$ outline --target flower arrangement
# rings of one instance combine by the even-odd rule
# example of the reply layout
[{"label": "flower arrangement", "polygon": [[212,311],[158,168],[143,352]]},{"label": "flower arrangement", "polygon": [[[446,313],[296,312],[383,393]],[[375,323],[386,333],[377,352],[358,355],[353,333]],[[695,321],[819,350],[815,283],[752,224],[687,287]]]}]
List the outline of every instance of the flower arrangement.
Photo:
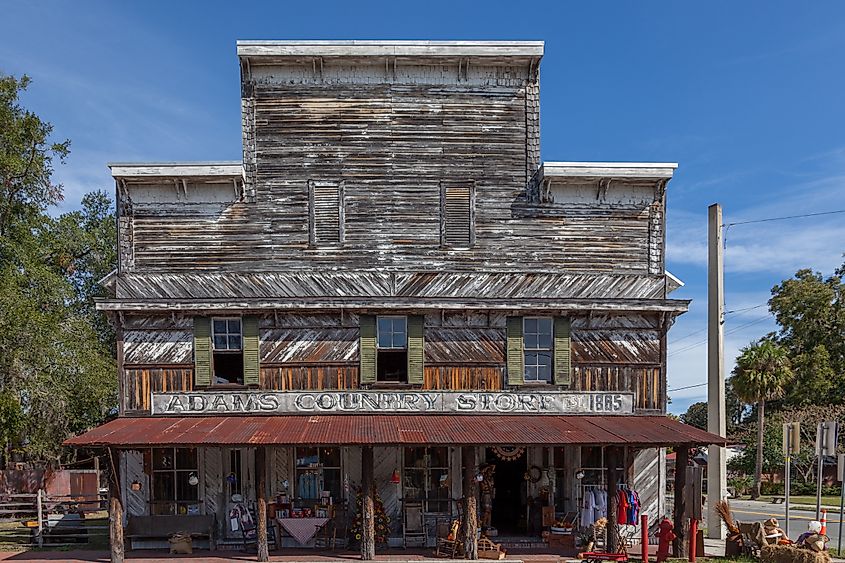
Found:
[{"label": "flower arrangement", "polygon": [[[387,544],[390,530],[390,520],[385,511],[383,502],[375,485],[373,491],[375,541],[376,545],[383,545]],[[359,486],[356,490],[356,513],[352,520],[351,525],[350,532],[355,541],[360,542],[362,538],[363,530],[363,491]]]}]

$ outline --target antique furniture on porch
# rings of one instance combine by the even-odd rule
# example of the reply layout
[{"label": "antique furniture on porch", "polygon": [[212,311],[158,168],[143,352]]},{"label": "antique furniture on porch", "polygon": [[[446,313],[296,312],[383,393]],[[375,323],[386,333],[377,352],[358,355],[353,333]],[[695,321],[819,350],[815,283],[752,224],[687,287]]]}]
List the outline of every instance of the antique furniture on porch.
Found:
[{"label": "antique furniture on porch", "polygon": [[308,518],[277,518],[276,522],[279,527],[296,540],[299,544],[304,546],[310,542],[325,525],[329,522],[329,518],[322,517],[318,518],[314,517]]},{"label": "antique furniture on porch", "polygon": [[489,538],[482,536],[478,542],[478,547],[477,551],[479,559],[484,559],[501,560],[506,558],[506,552],[501,545],[493,542]]},{"label": "antique furniture on porch", "polygon": [[415,545],[424,546],[426,542],[426,532],[425,521],[422,502],[412,501],[404,501],[403,538],[403,547],[407,548],[410,544]]},{"label": "antique furniture on porch", "polygon": [[208,515],[147,515],[141,516],[129,515],[124,537],[128,540],[128,548],[133,550],[133,540],[143,540],[141,539],[168,541],[171,536],[178,532],[185,533],[193,537],[208,537],[210,550],[215,550],[215,537],[216,519],[214,514]]},{"label": "antique furniture on porch", "polygon": [[463,557],[464,552],[463,547],[463,539],[460,534],[461,528],[461,521],[456,519],[449,524],[445,522],[438,525],[437,536],[437,543],[435,552],[435,556],[453,559]]}]

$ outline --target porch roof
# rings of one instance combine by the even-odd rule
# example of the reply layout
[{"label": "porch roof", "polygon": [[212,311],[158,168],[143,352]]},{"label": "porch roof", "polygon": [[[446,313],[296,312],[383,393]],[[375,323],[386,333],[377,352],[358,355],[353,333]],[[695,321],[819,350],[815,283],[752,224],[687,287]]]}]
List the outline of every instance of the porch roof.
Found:
[{"label": "porch roof", "polygon": [[606,444],[652,447],[680,444],[726,444],[726,439],[663,416],[616,416],[434,415],[346,415],[124,417],[109,422],[86,433],[65,441],[66,445],[81,447],[131,447],[158,446],[345,445],[531,445]]}]

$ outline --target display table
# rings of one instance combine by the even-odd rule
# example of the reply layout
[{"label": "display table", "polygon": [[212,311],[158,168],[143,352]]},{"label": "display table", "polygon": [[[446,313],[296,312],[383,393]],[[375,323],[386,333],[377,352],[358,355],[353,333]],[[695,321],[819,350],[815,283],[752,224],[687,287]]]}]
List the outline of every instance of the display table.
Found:
[{"label": "display table", "polygon": [[[305,545],[313,539],[319,529],[327,523],[329,519],[324,517],[310,517],[306,518],[277,518],[276,521],[278,527],[282,528],[301,545]],[[281,540],[281,534],[279,534],[279,544]]]}]

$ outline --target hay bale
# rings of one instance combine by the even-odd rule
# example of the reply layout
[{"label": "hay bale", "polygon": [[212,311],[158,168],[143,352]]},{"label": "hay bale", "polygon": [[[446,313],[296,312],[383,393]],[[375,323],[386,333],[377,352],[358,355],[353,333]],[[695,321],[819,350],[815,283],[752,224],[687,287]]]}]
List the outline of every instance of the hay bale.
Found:
[{"label": "hay bale", "polygon": [[766,545],[761,548],[761,553],[760,557],[761,563],[830,563],[831,560],[828,552],[815,552],[808,550],[786,545]]}]

